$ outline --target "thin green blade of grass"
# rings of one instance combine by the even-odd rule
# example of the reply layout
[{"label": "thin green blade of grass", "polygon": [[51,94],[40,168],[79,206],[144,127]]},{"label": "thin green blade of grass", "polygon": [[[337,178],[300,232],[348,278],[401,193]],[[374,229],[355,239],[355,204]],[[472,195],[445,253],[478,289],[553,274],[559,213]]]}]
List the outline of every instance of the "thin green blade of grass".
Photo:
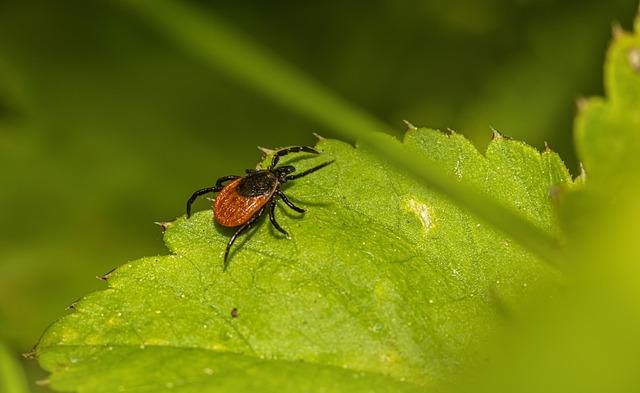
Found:
[{"label": "thin green blade of grass", "polygon": [[291,110],[325,125],[344,137],[368,146],[391,163],[445,195],[484,221],[507,234],[544,260],[555,264],[558,258],[556,241],[549,235],[493,199],[443,173],[437,162],[426,159],[404,148],[399,141],[390,142],[389,138],[380,138],[380,133],[385,133],[391,128],[372,116],[361,111],[280,59],[257,46],[211,13],[185,3],[168,0],[120,0],[121,4],[140,15],[178,45],[205,63],[268,96]]},{"label": "thin green blade of grass", "polygon": [[9,393],[28,393],[29,390],[27,384],[23,371],[20,364],[10,351],[6,348],[2,342],[0,342],[0,392]]}]

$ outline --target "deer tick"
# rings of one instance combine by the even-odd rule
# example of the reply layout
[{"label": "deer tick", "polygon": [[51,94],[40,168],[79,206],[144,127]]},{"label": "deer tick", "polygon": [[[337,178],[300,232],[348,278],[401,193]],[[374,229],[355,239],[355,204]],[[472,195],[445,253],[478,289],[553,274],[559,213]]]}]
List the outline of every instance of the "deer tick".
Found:
[{"label": "deer tick", "polygon": [[277,166],[280,158],[290,153],[302,152],[320,154],[317,150],[307,146],[294,146],[275,151],[268,169],[263,170],[249,169],[245,170],[245,176],[230,175],[217,179],[215,186],[203,188],[194,192],[188,200],[186,206],[187,219],[191,214],[191,204],[200,196],[214,192],[219,193],[213,201],[214,217],[216,222],[222,226],[238,228],[228,241],[225,252],[223,270],[227,269],[227,262],[230,250],[237,237],[255,224],[260,217],[268,211],[271,224],[289,240],[289,234],[277,222],[274,214],[277,200],[281,199],[287,206],[299,213],[304,213],[305,210],[293,204],[281,190],[281,186],[288,181],[298,179],[314,172],[334,162],[328,161],[296,174],[292,174],[297,169],[290,165]]}]

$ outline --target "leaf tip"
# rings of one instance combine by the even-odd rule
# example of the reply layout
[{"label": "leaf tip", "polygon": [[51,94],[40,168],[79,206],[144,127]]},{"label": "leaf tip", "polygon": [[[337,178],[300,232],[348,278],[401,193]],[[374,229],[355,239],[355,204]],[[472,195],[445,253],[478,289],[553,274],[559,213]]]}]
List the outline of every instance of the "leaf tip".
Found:
[{"label": "leaf tip", "polygon": [[403,120],[405,119],[402,120],[405,125],[407,129],[407,131],[412,131],[417,130],[417,127],[407,120]]},{"label": "leaf tip", "polygon": [[586,97],[580,96],[582,97],[578,97],[575,101],[575,104],[578,111],[578,112],[582,112],[586,107],[588,102],[588,100]]},{"label": "leaf tip", "polygon": [[162,232],[166,231],[166,229],[170,227],[174,222],[175,221],[165,221],[161,222],[155,222],[153,223],[161,227]]},{"label": "leaf tip", "polygon": [[448,127],[446,130],[448,135],[452,136],[457,134],[457,132],[453,129]]},{"label": "leaf tip", "polygon": [[65,310],[75,310],[76,308],[77,303],[82,299],[80,298],[78,298],[66,307]]},{"label": "leaf tip", "polygon": [[326,139],[326,138],[322,136],[315,132],[312,132],[312,135],[317,138],[318,141],[322,141]]},{"label": "leaf tip", "polygon": [[102,275],[96,276],[97,279],[106,282],[117,268],[117,267],[112,269],[106,273]]},{"label": "leaf tip", "polygon": [[616,39],[617,39],[624,35],[624,30],[620,24],[620,23],[616,21],[612,23],[611,29],[612,33],[611,33],[613,38]]},{"label": "leaf tip", "polygon": [[512,138],[505,135],[492,126],[490,126],[490,128],[492,132],[492,140],[501,140],[499,139],[511,140]]},{"label": "leaf tip", "polygon": [[547,141],[544,141],[544,151],[545,153],[549,153],[553,151]]},{"label": "leaf tip", "polygon": [[264,158],[265,157],[269,155],[274,153],[275,151],[275,150],[268,148],[260,146],[257,146],[258,150],[260,150],[263,154]]},{"label": "leaf tip", "polygon": [[580,162],[579,165],[579,171],[578,180],[584,181],[585,179],[586,181],[586,175],[587,177],[586,171],[582,162]]},{"label": "leaf tip", "polygon": [[37,346],[34,346],[31,350],[22,354],[22,357],[26,359],[35,359],[37,355]]}]

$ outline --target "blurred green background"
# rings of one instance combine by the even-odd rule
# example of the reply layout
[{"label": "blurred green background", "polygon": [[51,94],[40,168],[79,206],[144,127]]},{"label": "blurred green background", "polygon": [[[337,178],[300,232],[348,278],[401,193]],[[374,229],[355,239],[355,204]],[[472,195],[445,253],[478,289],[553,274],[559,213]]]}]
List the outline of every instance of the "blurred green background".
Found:
[{"label": "blurred green background", "polygon": [[[332,132],[281,107],[247,87],[217,73],[170,42],[125,8],[108,1],[0,0],[0,253],[0,339],[16,356],[29,350],[49,323],[64,313],[64,309],[78,297],[103,286],[95,277],[128,260],[166,252],[154,221],[170,220],[183,213],[185,199],[194,189],[210,184],[218,177],[252,167],[260,156],[256,145],[271,147],[313,143],[312,131],[331,137]],[[473,1],[388,1],[367,2],[199,1],[198,5],[209,9],[252,39],[338,94],[402,132],[402,118],[419,125],[458,130],[481,147],[489,140],[490,126],[539,148],[547,141],[576,173],[577,164],[572,144],[573,103],[579,96],[602,94],[602,63],[614,20],[628,28],[637,8],[637,0],[598,1],[507,0]],[[34,361],[25,361],[29,381],[43,377]]]}]

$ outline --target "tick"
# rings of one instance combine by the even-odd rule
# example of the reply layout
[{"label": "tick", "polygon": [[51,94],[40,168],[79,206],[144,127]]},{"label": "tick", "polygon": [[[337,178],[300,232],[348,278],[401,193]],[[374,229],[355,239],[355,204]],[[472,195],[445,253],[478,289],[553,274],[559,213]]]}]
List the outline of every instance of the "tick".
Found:
[{"label": "tick", "polygon": [[217,223],[226,227],[238,227],[235,232],[228,241],[223,260],[223,272],[227,267],[227,262],[230,250],[238,236],[253,226],[261,216],[268,211],[271,224],[288,239],[291,239],[288,233],[276,222],[275,213],[276,202],[280,198],[288,207],[301,214],[306,210],[294,205],[281,190],[282,185],[289,181],[301,178],[314,172],[334,162],[328,161],[296,174],[292,174],[296,170],[294,166],[289,165],[277,166],[280,158],[290,153],[304,152],[315,154],[320,154],[317,150],[307,146],[294,146],[275,151],[268,169],[263,170],[249,169],[245,170],[245,176],[230,175],[217,179],[215,186],[203,188],[194,192],[188,200],[186,206],[186,214],[188,219],[191,214],[191,205],[198,197],[213,192],[218,193],[213,202],[214,218]]}]

